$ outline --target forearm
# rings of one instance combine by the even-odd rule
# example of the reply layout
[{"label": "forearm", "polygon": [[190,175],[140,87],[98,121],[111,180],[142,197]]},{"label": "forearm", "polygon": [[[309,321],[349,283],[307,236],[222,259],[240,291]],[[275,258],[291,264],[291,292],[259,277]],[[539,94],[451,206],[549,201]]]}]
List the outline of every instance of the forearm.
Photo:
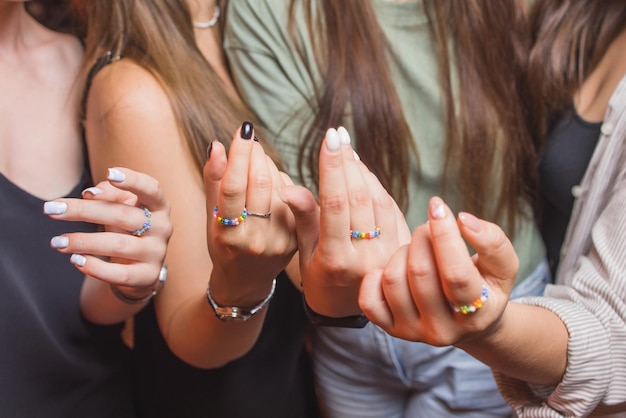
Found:
[{"label": "forearm", "polygon": [[513,302],[509,302],[500,321],[496,325],[489,336],[467,341],[458,346],[493,369],[513,378],[535,384],[550,385],[555,386],[562,380],[567,364],[568,331],[564,324],[557,315],[547,309]]},{"label": "forearm", "polygon": [[[86,276],[81,290],[80,301],[81,311],[84,317],[91,322],[102,325],[108,325],[122,322],[138,313],[148,302],[149,298],[140,303],[128,303],[121,300],[114,294],[109,283]],[[152,293],[152,289],[140,289],[124,288],[123,293],[134,298],[139,298]]]},{"label": "forearm", "polygon": [[202,294],[192,298],[181,306],[169,319],[159,318],[160,325],[169,347],[176,356],[195,367],[207,369],[220,367],[245,355],[255,344],[260,334],[265,318],[268,306],[265,307],[246,321],[221,320],[216,315],[205,295]]}]

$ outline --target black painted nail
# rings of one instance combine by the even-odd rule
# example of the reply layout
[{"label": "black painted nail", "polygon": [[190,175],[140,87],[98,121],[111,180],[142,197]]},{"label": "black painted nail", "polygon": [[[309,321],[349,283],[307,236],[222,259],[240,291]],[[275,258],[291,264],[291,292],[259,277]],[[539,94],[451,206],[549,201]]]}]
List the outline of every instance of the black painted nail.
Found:
[{"label": "black painted nail", "polygon": [[210,155],[212,150],[213,142],[211,141],[208,146],[207,148],[206,155],[207,161],[210,157]]},{"label": "black painted nail", "polygon": [[253,140],[256,142],[259,142],[259,140],[257,136],[254,136]]},{"label": "black painted nail", "polygon": [[244,139],[248,140],[252,138],[253,132],[253,124],[250,122],[246,121],[242,123],[241,132],[241,138]]}]

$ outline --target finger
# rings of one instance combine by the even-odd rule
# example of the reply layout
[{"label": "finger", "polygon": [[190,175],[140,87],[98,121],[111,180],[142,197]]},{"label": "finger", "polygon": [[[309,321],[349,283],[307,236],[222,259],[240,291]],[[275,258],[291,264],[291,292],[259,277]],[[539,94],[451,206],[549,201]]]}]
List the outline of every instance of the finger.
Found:
[{"label": "finger", "polygon": [[[362,171],[362,165],[359,161],[358,157],[351,146],[351,139],[347,130],[343,126],[336,129],[340,139],[340,149],[343,159],[343,177],[348,195],[350,222],[349,230],[365,233],[373,232],[377,226],[376,221],[372,207],[372,201],[369,188],[370,184],[367,183]],[[335,182],[341,181],[341,178],[336,178]],[[353,240],[354,244],[361,240]]]},{"label": "finger", "polygon": [[234,219],[239,217],[242,213],[246,204],[246,192],[248,185],[248,177],[250,166],[250,161],[254,143],[253,138],[253,125],[249,122],[244,122],[241,127],[234,135],[229,150],[226,170],[222,178],[217,202],[220,214],[224,219]]},{"label": "finger", "polygon": [[207,159],[203,168],[203,178],[206,196],[207,214],[212,216],[213,209],[217,204],[217,202],[221,181],[226,170],[227,163],[226,152],[224,145],[218,141],[213,141],[209,146],[207,153]]},{"label": "finger", "polygon": [[92,255],[75,253],[70,258],[70,262],[80,271],[84,274],[97,279],[116,285],[142,288],[154,285],[159,276],[161,266],[150,263],[144,263],[122,264],[108,262]]},{"label": "finger", "polygon": [[58,220],[71,221],[80,221],[103,225],[118,228],[125,231],[134,231],[144,228],[145,230],[152,229],[152,234],[166,230],[169,225],[164,222],[154,222],[152,218],[152,213],[150,210],[120,203],[96,200],[72,199],[57,199],[57,200],[44,203],[43,212],[53,218]]},{"label": "finger", "polygon": [[320,151],[319,174],[320,240],[327,245],[327,252],[340,251],[350,238],[349,232],[350,228],[350,206],[344,172],[341,140],[337,130],[330,128],[327,132]]},{"label": "finger", "polygon": [[88,254],[96,256],[127,260],[128,261],[154,262],[159,265],[162,264],[162,259],[166,249],[166,242],[160,239],[153,239],[146,246],[148,238],[133,237],[132,235],[109,232],[87,233],[76,233],[68,233],[53,237],[50,242],[51,247],[62,253],[70,254],[75,253],[84,254]]},{"label": "finger", "polygon": [[248,185],[246,193],[246,200],[245,205],[248,211],[253,213],[262,214],[271,213],[271,208],[272,195],[274,180],[274,173],[278,179],[277,169],[273,173],[268,163],[265,152],[260,144],[254,143],[252,149],[248,177]]},{"label": "finger", "polygon": [[504,232],[500,227],[492,223],[481,220],[468,213],[462,212],[458,218],[458,224],[462,234],[476,252],[479,268],[484,275],[486,273],[492,276],[499,279],[507,280],[507,286],[512,287],[519,268],[519,260],[515,252],[513,245]]},{"label": "finger", "polygon": [[385,298],[382,288],[382,283],[383,269],[376,269],[370,271],[363,277],[358,298],[359,307],[369,320],[380,327],[384,330],[390,330],[393,326],[393,316]]},{"label": "finger", "polygon": [[281,188],[280,193],[281,199],[288,205],[294,216],[298,246],[301,259],[307,260],[313,253],[318,241],[320,232],[320,219],[319,208],[315,199],[311,191],[303,186],[293,185],[286,185]]},{"label": "finger", "polygon": [[450,302],[456,306],[468,306],[481,297],[483,281],[472,260],[467,247],[460,233],[458,225],[452,213],[440,197],[433,197],[430,202],[429,211],[430,227],[433,249],[437,263],[439,273],[444,291]]},{"label": "finger", "polygon": [[414,302],[422,316],[426,318],[443,318],[451,316],[451,312],[447,299],[443,292],[440,280],[439,272],[432,243],[430,237],[430,221],[415,228],[412,236],[406,261],[407,265],[407,274],[410,293]]},{"label": "finger", "polygon": [[126,168],[116,167],[109,169],[107,178],[111,185],[119,189],[127,191],[136,195],[138,204],[147,207],[152,211],[158,211],[167,208],[168,204],[163,193],[159,183],[156,179],[146,174],[142,173]]},{"label": "finger", "polygon": [[[380,235],[376,238],[380,246],[384,248],[387,252],[394,251],[399,247],[398,226],[399,222],[398,215],[403,221],[404,217],[391,196],[387,192],[374,174],[369,171],[363,175],[371,197],[371,201],[375,222],[375,228],[379,228]],[[405,239],[406,243],[410,239]]]},{"label": "finger", "polygon": [[413,324],[417,324],[420,314],[416,305],[412,298],[407,275],[407,259],[409,247],[403,246],[391,256],[384,270],[381,282],[382,291],[385,299],[394,319],[394,326],[400,326],[407,323]]}]

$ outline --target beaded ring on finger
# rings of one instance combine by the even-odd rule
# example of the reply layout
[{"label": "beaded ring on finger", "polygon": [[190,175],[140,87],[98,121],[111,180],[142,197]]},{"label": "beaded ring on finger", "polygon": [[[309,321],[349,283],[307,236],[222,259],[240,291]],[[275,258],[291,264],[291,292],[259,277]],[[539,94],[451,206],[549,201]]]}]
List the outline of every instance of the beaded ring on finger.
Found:
[{"label": "beaded ring on finger", "polygon": [[370,239],[376,238],[381,235],[381,230],[379,227],[375,227],[375,229],[371,231],[366,232],[362,232],[354,230],[350,230],[349,235],[350,233],[350,237],[358,240],[365,239],[369,240]]},{"label": "beaded ring on finger", "polygon": [[213,210],[213,215],[216,220],[221,224],[227,226],[236,226],[243,222],[248,215],[248,212],[246,208],[244,208],[242,214],[235,218],[226,218],[222,217],[219,213],[218,206],[215,206]]},{"label": "beaded ring on finger", "polygon": [[457,306],[450,304],[455,312],[465,315],[472,313],[474,313],[483,307],[489,296],[489,291],[484,283],[482,286],[481,296],[473,301],[471,304],[465,305],[461,305]]},{"label": "beaded ring on finger", "polygon": [[142,227],[133,231],[128,231],[131,235],[135,236],[140,237],[146,233],[151,227],[151,221],[152,215],[151,211],[144,206],[139,206],[139,208],[143,210],[145,215],[146,219],[144,222]]}]

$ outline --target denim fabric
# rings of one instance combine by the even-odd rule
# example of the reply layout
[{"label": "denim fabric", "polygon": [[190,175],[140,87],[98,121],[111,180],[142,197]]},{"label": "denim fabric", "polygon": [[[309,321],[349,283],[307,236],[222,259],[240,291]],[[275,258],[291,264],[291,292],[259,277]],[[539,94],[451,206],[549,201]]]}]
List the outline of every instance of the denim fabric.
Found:
[{"label": "denim fabric", "polygon": [[[514,414],[499,393],[490,368],[459,349],[452,347],[438,347],[407,341],[392,337],[370,322],[364,329],[355,329],[318,327],[315,331],[313,357],[316,377],[322,402],[327,409],[329,418],[435,418],[441,417],[492,418],[510,417]],[[543,262],[523,281],[516,287],[512,298],[524,295],[541,295],[545,286],[551,280],[547,262]]]}]

